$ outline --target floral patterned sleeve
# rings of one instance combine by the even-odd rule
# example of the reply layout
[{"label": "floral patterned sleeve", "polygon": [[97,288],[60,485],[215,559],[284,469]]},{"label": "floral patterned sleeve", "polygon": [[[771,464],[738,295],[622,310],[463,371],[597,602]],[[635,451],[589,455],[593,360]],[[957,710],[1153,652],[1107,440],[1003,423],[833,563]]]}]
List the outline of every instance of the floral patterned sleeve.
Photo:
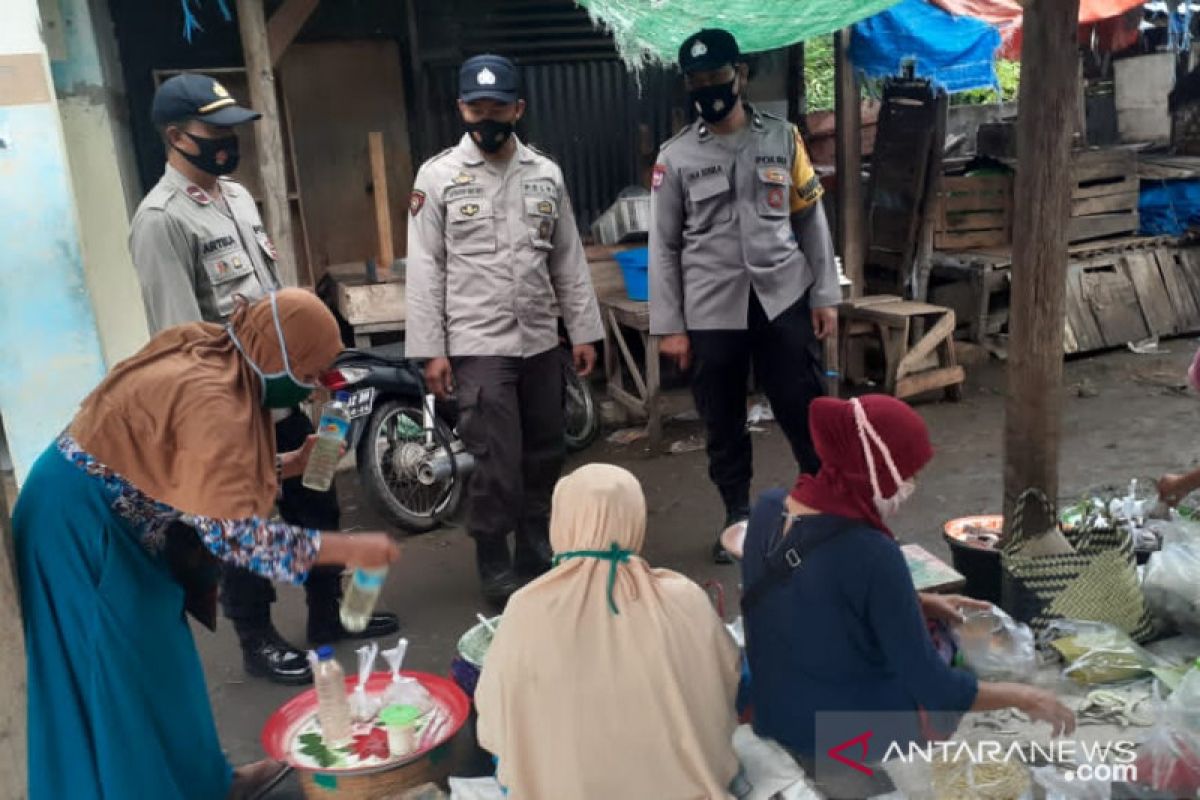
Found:
[{"label": "floral patterned sleeve", "polygon": [[277,521],[270,521],[257,517],[235,520],[225,520],[185,514],[181,519],[196,530],[205,546],[218,558],[225,562],[247,569],[271,580],[303,584],[320,548],[320,532]]}]

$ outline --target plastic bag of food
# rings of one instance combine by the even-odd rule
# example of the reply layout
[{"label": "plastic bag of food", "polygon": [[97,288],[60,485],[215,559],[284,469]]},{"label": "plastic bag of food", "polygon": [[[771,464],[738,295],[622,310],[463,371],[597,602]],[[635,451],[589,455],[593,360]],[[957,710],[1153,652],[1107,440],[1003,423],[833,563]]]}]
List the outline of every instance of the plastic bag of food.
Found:
[{"label": "plastic bag of food", "polygon": [[1139,747],[1134,765],[1137,773],[1137,783],[1172,797],[1194,797],[1200,790],[1200,738],[1188,731],[1182,730],[1167,720],[1153,728]]},{"label": "plastic bag of food", "polygon": [[1151,554],[1147,564],[1143,581],[1143,590],[1147,603],[1154,613],[1187,633],[1200,634],[1200,537],[1195,535],[1192,522],[1185,525],[1173,525],[1163,532],[1163,546],[1161,551]]},{"label": "plastic bag of food", "polygon": [[1099,780],[1085,781],[1075,780],[1073,776],[1054,764],[1037,767],[1031,767],[1030,772],[1035,783],[1044,790],[1046,800],[1112,800],[1112,782]]},{"label": "plastic bag of food", "polygon": [[1118,683],[1137,679],[1148,675],[1157,662],[1152,655],[1134,642],[1128,634],[1107,623],[1076,620],[1054,620],[1046,629],[1042,638],[1068,663],[1062,675],[1077,683],[1087,685]]},{"label": "plastic bag of food", "polygon": [[931,765],[931,786],[936,800],[1013,800],[1029,797],[1032,784],[1029,769],[1018,760],[986,760],[977,762],[969,758],[949,760],[932,760]]},{"label": "plastic bag of food", "polygon": [[1033,633],[1028,625],[1017,622],[1002,610],[994,606],[988,611],[968,612],[961,623],[953,626],[952,635],[965,664],[975,675],[984,680],[1023,681],[1032,679],[1037,669],[1037,657]]}]

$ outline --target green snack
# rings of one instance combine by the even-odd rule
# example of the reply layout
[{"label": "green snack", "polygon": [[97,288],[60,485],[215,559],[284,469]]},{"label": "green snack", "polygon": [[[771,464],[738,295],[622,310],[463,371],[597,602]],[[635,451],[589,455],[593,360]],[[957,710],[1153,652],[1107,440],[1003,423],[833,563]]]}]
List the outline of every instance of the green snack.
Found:
[{"label": "green snack", "polygon": [[379,721],[385,726],[391,728],[401,728],[411,726],[417,722],[421,715],[420,709],[415,706],[407,705],[395,705],[384,708],[379,715]]},{"label": "green snack", "polygon": [[1133,680],[1148,675],[1154,665],[1151,658],[1124,633],[1113,629],[1100,632],[1083,632],[1052,641],[1051,645],[1069,665],[1063,673],[1076,682],[1085,685],[1116,683]]}]

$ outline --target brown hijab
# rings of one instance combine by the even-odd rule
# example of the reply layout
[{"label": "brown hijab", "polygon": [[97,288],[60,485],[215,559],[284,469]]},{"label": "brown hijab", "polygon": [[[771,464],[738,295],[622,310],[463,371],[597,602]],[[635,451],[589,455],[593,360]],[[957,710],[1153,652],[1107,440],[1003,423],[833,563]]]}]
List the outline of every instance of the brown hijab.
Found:
[{"label": "brown hijab", "polygon": [[[207,322],[172,327],[158,334],[139,353],[119,364],[84,401],[69,431],[86,451],[151,497],[185,513],[221,519],[238,519],[269,514],[276,496],[274,431],[269,411],[262,404],[262,382],[223,327]],[[316,296],[301,289],[284,289],[275,294],[279,327],[285,340],[291,372],[300,380],[313,381],[330,366],[342,348],[336,319]],[[284,370],[284,358],[270,296],[236,310],[230,322],[248,356],[268,375]]]}]

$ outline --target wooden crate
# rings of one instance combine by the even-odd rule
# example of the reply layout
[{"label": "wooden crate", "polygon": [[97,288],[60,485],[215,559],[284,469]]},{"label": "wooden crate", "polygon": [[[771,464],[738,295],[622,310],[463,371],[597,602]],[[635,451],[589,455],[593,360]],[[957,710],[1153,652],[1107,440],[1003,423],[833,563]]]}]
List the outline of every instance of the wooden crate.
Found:
[{"label": "wooden crate", "polygon": [[980,175],[976,176],[942,176],[938,190],[935,207],[934,247],[939,250],[963,250],[1007,245],[1011,239],[1013,188],[1012,175]]},{"label": "wooden crate", "polygon": [[1136,152],[1127,148],[1105,148],[1077,151],[1072,158],[1072,216],[1068,232],[1069,242],[1074,243],[1136,233],[1139,223],[1138,211],[1139,183]]}]

